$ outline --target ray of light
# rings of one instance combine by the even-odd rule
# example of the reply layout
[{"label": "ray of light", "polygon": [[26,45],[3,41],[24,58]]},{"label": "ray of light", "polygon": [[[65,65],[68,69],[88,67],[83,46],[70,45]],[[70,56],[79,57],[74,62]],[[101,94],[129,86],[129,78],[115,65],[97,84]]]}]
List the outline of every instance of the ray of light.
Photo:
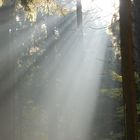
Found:
[{"label": "ray of light", "polygon": [[[93,122],[95,109],[100,86],[101,80],[99,75],[103,72],[104,63],[99,61],[105,59],[108,43],[108,38],[104,30],[83,29],[84,34],[82,36],[80,30],[71,30],[77,27],[73,23],[75,16],[70,17],[65,19],[58,28],[63,28],[61,31],[57,31],[54,21],[50,21],[50,24],[55,27],[55,31],[58,33],[60,32],[60,38],[55,36],[54,34],[48,35],[48,39],[40,43],[41,47],[46,49],[40,56],[36,55],[32,64],[25,70],[24,69],[17,74],[18,79],[16,85],[18,84],[21,79],[21,84],[26,84],[25,76],[31,73],[36,73],[32,71],[33,66],[38,64],[41,68],[40,73],[41,71],[40,80],[36,78],[36,80],[42,88],[41,92],[37,92],[34,94],[38,97],[33,97],[37,104],[41,104],[47,111],[48,115],[48,136],[49,140],[65,140],[67,139],[90,140],[89,132],[94,126]],[[41,35],[39,30],[42,23],[41,19],[36,25],[36,32],[33,27],[29,29],[17,36],[15,43],[14,39],[10,42],[12,48],[15,45],[20,46],[24,41],[24,44],[20,50],[14,50],[13,55],[22,53],[28,46],[30,42],[32,32],[34,32],[37,39]],[[29,132],[21,130],[22,132],[23,140],[26,139],[28,132],[31,138],[36,140],[34,136],[32,137],[31,133],[37,129],[31,126],[32,130]],[[96,4],[103,10],[109,9],[111,0],[108,4],[102,5],[100,0],[96,0]],[[26,89],[23,89],[24,96],[33,96],[33,91],[38,90],[38,88],[32,89],[31,90],[29,85],[30,92],[25,93]],[[89,7],[93,8],[90,0],[86,1],[82,1],[83,5],[85,9]],[[34,119],[41,120],[41,114],[37,114],[36,116],[32,116],[32,120]],[[90,15],[83,20],[87,21],[92,18],[93,15]],[[1,61],[5,61],[7,56],[3,56]],[[22,123],[27,123],[26,120],[22,120]],[[4,76],[5,80],[7,83],[8,79]],[[24,110],[24,106],[19,108]],[[47,17],[44,21],[47,22]],[[22,105],[24,105],[20,102],[17,102]],[[56,25],[58,22],[56,19]],[[25,102],[21,99],[20,101]],[[68,27],[72,26],[72,28]]]}]

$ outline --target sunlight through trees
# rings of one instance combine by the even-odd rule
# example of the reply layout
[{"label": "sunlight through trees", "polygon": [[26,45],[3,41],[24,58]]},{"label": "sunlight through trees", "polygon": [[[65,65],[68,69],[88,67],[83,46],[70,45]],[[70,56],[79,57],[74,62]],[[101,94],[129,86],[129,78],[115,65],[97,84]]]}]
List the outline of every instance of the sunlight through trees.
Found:
[{"label": "sunlight through trees", "polygon": [[139,126],[140,100],[139,91],[140,93],[139,50],[139,38],[140,34],[139,27],[139,10],[140,4],[137,0],[133,1],[127,0],[107,0],[103,1],[99,0],[23,0],[19,1],[13,0],[0,0],[0,125],[0,139],[7,140],[99,140],[138,140],[140,128]]}]

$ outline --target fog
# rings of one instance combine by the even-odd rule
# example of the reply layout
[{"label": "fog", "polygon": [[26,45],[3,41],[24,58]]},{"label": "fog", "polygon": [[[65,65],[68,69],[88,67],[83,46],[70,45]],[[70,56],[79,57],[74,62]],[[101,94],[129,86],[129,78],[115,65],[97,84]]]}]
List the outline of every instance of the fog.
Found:
[{"label": "fog", "polygon": [[[38,14],[37,22],[33,23],[23,19],[23,16],[16,15],[16,17],[7,21],[6,24],[1,23],[0,28],[0,42],[1,46],[0,55],[0,86],[1,90],[0,99],[0,139],[7,140],[92,140],[104,140],[113,138],[114,133],[122,130],[123,125],[119,123],[119,129],[115,130],[117,124],[108,122],[114,119],[112,116],[116,109],[115,107],[120,103],[121,98],[117,101],[107,96],[107,97],[101,95],[101,89],[105,87],[114,87],[120,85],[114,81],[105,73],[116,67],[111,59],[113,56],[113,50],[111,38],[107,32],[108,28],[110,25],[113,14],[113,1],[107,0],[107,4],[102,4],[100,0],[89,1],[82,1],[83,21],[81,26],[77,27],[77,23],[76,12],[74,11],[64,16],[50,15],[52,16]],[[71,3],[67,1],[66,6],[71,8]],[[120,139],[123,134],[121,134]]]}]

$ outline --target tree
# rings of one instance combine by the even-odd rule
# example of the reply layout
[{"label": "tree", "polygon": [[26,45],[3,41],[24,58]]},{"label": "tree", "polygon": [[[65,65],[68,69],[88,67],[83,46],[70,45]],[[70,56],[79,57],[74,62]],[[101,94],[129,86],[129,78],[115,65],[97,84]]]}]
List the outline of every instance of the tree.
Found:
[{"label": "tree", "polygon": [[123,84],[122,82],[123,87],[124,97],[124,102],[126,110],[125,114],[126,116],[126,139],[129,140],[136,140],[138,139],[137,134],[137,126],[136,121],[137,123],[136,105],[136,91],[134,73],[134,49],[132,28],[131,9],[131,0],[120,0],[120,29],[121,47],[122,65],[122,74]]},{"label": "tree", "polygon": [[82,7],[81,0],[77,0],[77,25],[79,28],[82,24]]},{"label": "tree", "polygon": [[[10,0],[12,1],[4,1],[3,5],[1,5],[0,10],[0,52],[0,63],[1,67],[0,68],[0,87],[1,91],[0,92],[0,115],[1,113],[0,123],[3,124],[1,128],[2,128],[2,131],[0,132],[1,138],[6,139],[10,139],[8,140],[14,139],[15,135],[15,128],[14,124],[15,120],[14,116],[15,114],[15,103],[14,84],[14,71],[15,61],[14,63],[15,56],[13,56],[11,51],[12,51],[13,48],[9,45],[11,44],[9,43],[12,38],[12,36],[9,31],[13,22],[12,18],[15,7],[15,0]],[[9,131],[9,133],[8,135],[4,132]]]}]

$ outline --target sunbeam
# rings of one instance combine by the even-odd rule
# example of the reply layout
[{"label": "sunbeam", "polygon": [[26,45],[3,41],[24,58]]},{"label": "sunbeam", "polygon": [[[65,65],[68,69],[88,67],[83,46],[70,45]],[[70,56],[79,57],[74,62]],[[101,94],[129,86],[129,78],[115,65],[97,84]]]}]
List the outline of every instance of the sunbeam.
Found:
[{"label": "sunbeam", "polygon": [[[100,0],[81,0],[82,10],[75,10],[80,4],[76,6],[76,1],[66,0],[56,0],[58,5],[54,5],[55,9],[51,14],[46,14],[41,8],[40,12],[38,8],[37,20],[33,22],[29,21],[26,16],[26,12],[32,12],[32,9],[25,11],[21,8],[16,10],[14,18],[9,20],[5,23],[1,22],[2,18],[0,16],[0,41],[1,45],[0,52],[0,65],[2,66],[0,69],[0,85],[1,89],[0,98],[0,113],[2,114],[0,117],[0,122],[4,126],[0,126],[0,139],[7,140],[94,140],[100,140],[103,138],[110,138],[114,132],[112,124],[107,125],[106,134],[102,132],[104,128],[100,121],[96,122],[97,120],[99,96],[105,101],[111,102],[110,95],[106,96],[100,92],[105,87],[107,91],[109,87],[115,87],[115,85],[112,81],[109,67],[110,65],[108,59],[113,54],[110,37],[106,31],[114,13],[114,6],[115,0],[106,0],[106,4]],[[58,6],[65,6],[67,12],[65,13],[58,14],[56,8],[57,8],[62,12],[63,8]],[[82,15],[81,22],[82,26],[77,26],[78,20],[77,15]],[[104,83],[103,73],[107,73],[107,78],[108,84]],[[105,116],[109,122],[113,118],[109,116]],[[109,106],[110,111],[108,114],[113,110]],[[95,125],[99,123],[99,127]],[[114,106],[114,101],[111,105]],[[103,103],[100,104],[100,109]],[[119,132],[123,129],[118,129]],[[75,12],[81,12],[80,14]],[[0,6],[2,6],[1,1]]]}]

